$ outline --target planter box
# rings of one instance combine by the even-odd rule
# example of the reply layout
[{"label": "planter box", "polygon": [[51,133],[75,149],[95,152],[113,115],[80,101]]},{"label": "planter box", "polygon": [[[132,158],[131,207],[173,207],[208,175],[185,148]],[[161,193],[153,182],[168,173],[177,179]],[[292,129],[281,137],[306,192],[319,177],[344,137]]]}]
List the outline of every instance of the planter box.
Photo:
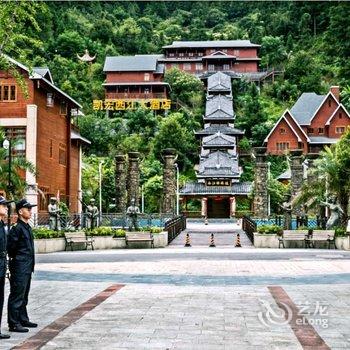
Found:
[{"label": "planter box", "polygon": [[275,234],[262,234],[255,232],[254,235],[254,247],[259,248],[278,248],[279,246],[278,236]]},{"label": "planter box", "polygon": [[[65,250],[65,238],[53,238],[51,239],[36,239],[34,242],[35,249],[35,253],[47,253],[63,251]],[[126,246],[124,237],[120,238],[114,238],[111,236],[93,236],[94,242],[94,249],[98,250],[103,249],[116,249],[125,248]],[[166,231],[154,234],[154,244],[155,248],[160,248],[164,247],[168,245],[168,232]],[[134,243],[130,246],[133,248],[149,248],[151,243]],[[85,249],[85,244],[75,245],[73,250]]]},{"label": "planter box", "polygon": [[336,237],[335,242],[335,246],[336,244],[337,249],[344,250],[350,250],[350,235],[343,237]]}]

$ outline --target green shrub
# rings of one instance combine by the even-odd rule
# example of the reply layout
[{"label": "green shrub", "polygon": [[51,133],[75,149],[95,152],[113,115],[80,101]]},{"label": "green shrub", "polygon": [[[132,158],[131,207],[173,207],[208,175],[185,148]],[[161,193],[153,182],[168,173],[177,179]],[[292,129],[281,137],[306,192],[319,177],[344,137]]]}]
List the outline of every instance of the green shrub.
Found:
[{"label": "green shrub", "polygon": [[111,227],[100,226],[100,227],[95,228],[92,230],[85,230],[85,232],[87,235],[96,236],[112,236],[114,235],[116,230]]},{"label": "green shrub", "polygon": [[281,235],[283,230],[282,229],[280,226],[276,225],[262,225],[258,227],[257,232],[263,234],[274,234]]},{"label": "green shrub", "polygon": [[55,238],[59,238],[64,237],[64,235],[62,231],[55,231],[47,228],[43,228],[41,227],[39,228],[34,228],[32,231],[35,239],[42,239]]},{"label": "green shrub", "polygon": [[116,238],[120,238],[125,237],[125,235],[126,231],[123,229],[118,229],[114,231],[114,233],[113,237]]},{"label": "green shrub", "polygon": [[347,236],[347,233],[345,228],[343,227],[336,227],[335,230],[335,237],[343,237]]}]

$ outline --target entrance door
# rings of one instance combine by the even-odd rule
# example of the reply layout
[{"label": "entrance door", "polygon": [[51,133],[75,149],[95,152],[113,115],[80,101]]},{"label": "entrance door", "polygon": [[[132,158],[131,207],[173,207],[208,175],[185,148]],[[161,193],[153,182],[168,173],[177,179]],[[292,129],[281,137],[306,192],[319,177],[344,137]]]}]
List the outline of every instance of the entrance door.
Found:
[{"label": "entrance door", "polygon": [[230,202],[228,197],[214,197],[212,198],[208,198],[207,205],[207,214],[208,218],[229,218],[230,216]]}]

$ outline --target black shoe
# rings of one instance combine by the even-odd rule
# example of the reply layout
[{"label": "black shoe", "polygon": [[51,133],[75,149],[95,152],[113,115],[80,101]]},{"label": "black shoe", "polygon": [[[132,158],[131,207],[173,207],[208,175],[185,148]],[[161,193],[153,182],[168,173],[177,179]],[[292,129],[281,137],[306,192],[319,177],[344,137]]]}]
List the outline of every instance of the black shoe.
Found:
[{"label": "black shoe", "polygon": [[10,337],[10,335],[6,334],[4,334],[0,333],[0,339],[9,339]]},{"label": "black shoe", "polygon": [[27,328],[25,328],[20,325],[15,325],[17,326],[13,326],[9,327],[9,331],[12,332],[24,333],[29,332],[29,329]]},{"label": "black shoe", "polygon": [[38,325],[38,324],[28,321],[24,322],[21,322],[21,325],[24,327],[32,328],[36,328]]}]

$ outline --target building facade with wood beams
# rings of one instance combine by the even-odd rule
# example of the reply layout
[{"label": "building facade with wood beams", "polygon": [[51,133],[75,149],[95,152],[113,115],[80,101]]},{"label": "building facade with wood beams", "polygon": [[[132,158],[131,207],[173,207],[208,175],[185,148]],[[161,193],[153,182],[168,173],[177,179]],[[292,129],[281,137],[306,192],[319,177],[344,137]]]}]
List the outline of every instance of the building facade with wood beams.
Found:
[{"label": "building facade with wood beams", "polygon": [[26,196],[30,202],[38,205],[33,211],[46,212],[50,196],[59,196],[61,201],[65,201],[71,212],[81,212],[81,188],[82,146],[91,143],[81,136],[78,129],[72,121],[80,114],[81,105],[70,96],[58,88],[55,84],[48,68],[35,68],[31,69],[9,57],[4,56],[10,63],[22,75],[25,85],[25,89],[20,88],[18,81],[7,71],[0,71],[0,127],[4,130],[7,137],[12,139],[14,146],[11,154],[16,157],[23,156],[36,167],[35,175],[28,171],[23,175],[28,185]]},{"label": "building facade with wood beams", "polygon": [[315,93],[303,93],[290,110],[286,110],[276,123],[264,141],[267,148],[268,153],[276,155],[287,153],[292,149],[302,149],[304,154],[318,154],[327,145],[331,145],[337,142],[350,125],[350,115],[340,100],[340,92],[338,86],[332,86],[327,94],[323,95],[319,95]]}]

